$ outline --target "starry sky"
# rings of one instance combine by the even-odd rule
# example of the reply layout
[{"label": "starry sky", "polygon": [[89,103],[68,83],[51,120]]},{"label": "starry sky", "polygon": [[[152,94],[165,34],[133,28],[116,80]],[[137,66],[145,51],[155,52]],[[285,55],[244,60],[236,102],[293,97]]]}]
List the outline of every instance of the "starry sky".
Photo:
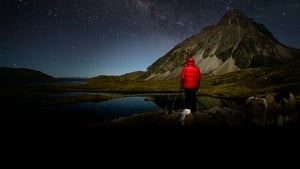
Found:
[{"label": "starry sky", "polygon": [[99,75],[119,75],[137,70],[146,71],[147,67],[170,50],[178,43],[192,35],[200,32],[202,28],[218,23],[222,15],[228,10],[235,9],[245,12],[248,16],[265,25],[279,41],[291,47],[300,48],[300,19],[300,0],[197,0],[0,0],[0,67],[25,67],[41,71],[55,77],[93,77]]}]

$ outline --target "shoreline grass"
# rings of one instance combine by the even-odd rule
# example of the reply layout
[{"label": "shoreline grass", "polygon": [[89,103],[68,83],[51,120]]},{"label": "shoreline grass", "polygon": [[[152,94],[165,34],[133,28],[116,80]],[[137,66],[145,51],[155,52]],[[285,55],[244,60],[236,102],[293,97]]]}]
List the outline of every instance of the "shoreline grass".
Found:
[{"label": "shoreline grass", "polygon": [[[162,94],[162,95],[179,93],[182,91],[179,79],[171,80],[152,80],[146,81],[142,79],[126,79],[115,76],[102,76],[95,78],[87,79],[85,84],[51,84],[47,85],[31,84],[16,86],[1,86],[1,97],[17,97],[20,95],[28,95],[49,93],[80,92],[86,92],[87,94],[76,96],[71,96],[59,98],[55,100],[49,101],[49,104],[61,104],[88,101],[100,101],[127,96],[141,95]],[[281,90],[288,90],[292,92],[296,95],[300,95],[300,75],[299,71],[293,71],[289,69],[289,66],[281,66],[283,67],[253,68],[220,75],[204,75],[199,89],[196,94],[199,96],[207,96],[221,98],[244,99],[251,96],[271,92],[277,92]],[[95,95],[89,94],[89,92],[102,93],[100,92],[115,94],[115,96]]]}]

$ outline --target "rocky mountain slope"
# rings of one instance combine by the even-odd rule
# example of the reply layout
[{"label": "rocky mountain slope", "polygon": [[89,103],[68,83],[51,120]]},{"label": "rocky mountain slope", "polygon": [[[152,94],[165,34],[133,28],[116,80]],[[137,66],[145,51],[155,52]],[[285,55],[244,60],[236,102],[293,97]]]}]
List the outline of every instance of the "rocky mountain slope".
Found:
[{"label": "rocky mountain slope", "polygon": [[211,74],[218,75],[252,67],[258,67],[278,65],[288,63],[300,56],[300,50],[289,47],[279,42],[265,26],[256,22],[245,14],[234,10],[226,13],[220,20],[218,24],[204,28],[200,33],[190,37],[177,45],[165,55],[160,58],[150,66],[147,68],[146,80],[154,80],[175,79],[179,77],[181,69],[185,62],[187,56],[192,55],[194,56],[196,63],[200,67],[203,74]]}]

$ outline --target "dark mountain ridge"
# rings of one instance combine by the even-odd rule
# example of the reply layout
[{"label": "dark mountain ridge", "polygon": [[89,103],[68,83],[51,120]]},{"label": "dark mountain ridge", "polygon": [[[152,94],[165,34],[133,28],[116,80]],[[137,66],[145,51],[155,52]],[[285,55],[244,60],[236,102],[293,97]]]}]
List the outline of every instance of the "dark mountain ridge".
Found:
[{"label": "dark mountain ridge", "polygon": [[5,83],[25,83],[40,82],[54,80],[54,77],[51,76],[44,73],[40,71],[35,70],[26,68],[16,68],[0,67],[0,77],[2,84]]}]

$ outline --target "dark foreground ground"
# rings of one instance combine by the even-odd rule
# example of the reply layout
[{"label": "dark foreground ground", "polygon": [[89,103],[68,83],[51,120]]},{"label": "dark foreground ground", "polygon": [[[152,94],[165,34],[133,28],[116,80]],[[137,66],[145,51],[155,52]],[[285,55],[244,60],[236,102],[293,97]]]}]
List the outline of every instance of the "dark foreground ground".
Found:
[{"label": "dark foreground ground", "polygon": [[300,121],[298,115],[296,118],[285,121],[284,117],[280,117],[273,123],[255,123],[255,120],[246,118],[244,111],[242,112],[228,108],[219,108],[217,107],[210,110],[202,111],[198,111],[192,114],[188,115],[183,118],[183,115],[181,114],[181,110],[176,112],[175,111],[171,113],[163,111],[151,112],[146,113],[136,114],[130,116],[118,118],[110,121],[100,122],[87,122],[85,121],[81,123],[81,127],[86,128],[92,128],[113,126],[122,127],[178,127],[176,126],[185,127],[257,127],[261,126],[278,127],[300,127]]}]

